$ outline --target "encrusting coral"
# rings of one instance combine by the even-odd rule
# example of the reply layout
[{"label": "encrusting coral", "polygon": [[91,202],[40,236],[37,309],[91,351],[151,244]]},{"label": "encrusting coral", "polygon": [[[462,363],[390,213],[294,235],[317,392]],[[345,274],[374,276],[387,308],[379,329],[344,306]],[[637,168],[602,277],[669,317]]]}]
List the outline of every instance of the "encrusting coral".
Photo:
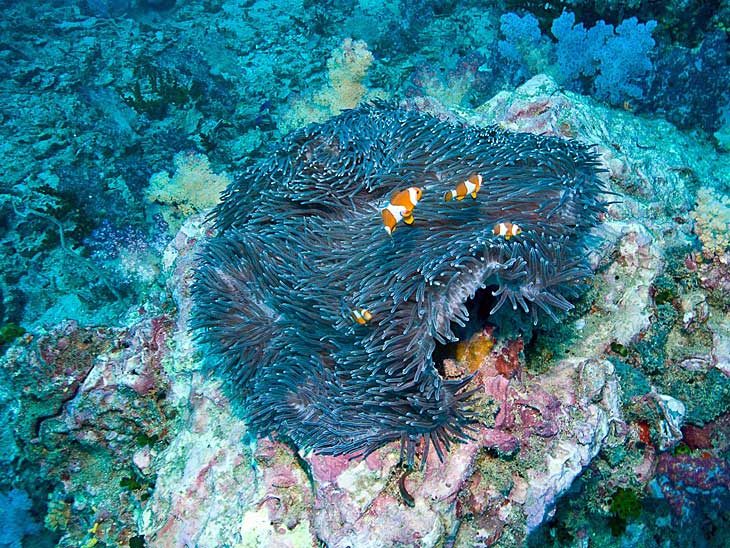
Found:
[{"label": "encrusting coral", "polygon": [[701,242],[703,251],[707,258],[719,257],[730,248],[730,235],[727,230],[730,225],[730,198],[709,188],[701,188],[697,194],[697,204],[691,215],[695,222],[695,230]]},{"label": "encrusting coral", "polygon": [[[194,324],[200,340],[211,350],[213,363],[240,398],[253,428],[260,434],[277,433],[303,449],[325,454],[364,454],[398,439],[409,465],[421,440],[426,454],[432,446],[440,458],[452,443],[464,440],[476,417],[469,405],[468,377],[444,379],[441,357],[447,344],[467,336],[470,324],[495,314],[491,321],[503,322],[527,316],[535,323],[541,313],[552,317],[573,307],[567,299],[576,295],[580,282],[592,275],[584,261],[586,238],[605,208],[595,154],[582,144],[555,138],[458,125],[421,113],[379,103],[351,110],[325,123],[312,125],[292,134],[228,188],[214,214],[217,235],[208,241],[200,259],[194,287]],[[400,224],[390,237],[384,230],[380,212],[393,192],[412,186],[423,189],[411,226]],[[444,202],[444,193],[476,172],[483,180],[477,199]],[[510,239],[494,234],[495,223],[516,223],[523,231]],[[367,310],[373,317],[361,325],[352,320],[352,310]]]}]

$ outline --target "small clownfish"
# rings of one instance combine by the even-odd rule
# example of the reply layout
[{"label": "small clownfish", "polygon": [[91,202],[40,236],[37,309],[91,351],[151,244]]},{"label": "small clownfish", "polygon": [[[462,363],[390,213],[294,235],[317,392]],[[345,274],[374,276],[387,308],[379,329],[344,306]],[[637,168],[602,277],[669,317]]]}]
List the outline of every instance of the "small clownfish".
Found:
[{"label": "small clownfish", "polygon": [[457,184],[455,188],[445,193],[444,198],[446,202],[450,201],[455,198],[457,200],[463,200],[468,194],[475,200],[480,189],[483,178],[480,174],[472,174],[468,179]]},{"label": "small clownfish", "polygon": [[409,225],[414,222],[413,214],[413,210],[422,196],[422,190],[417,187],[410,187],[406,189],[393,194],[389,203],[381,212],[384,226],[384,228],[390,236],[395,229],[397,224],[402,220]]},{"label": "small clownfish", "polygon": [[366,309],[362,308],[360,309],[353,309],[351,312],[351,317],[356,323],[360,325],[364,325],[368,323],[372,318],[372,314]]},{"label": "small clownfish", "polygon": [[522,233],[522,228],[518,225],[514,223],[508,222],[501,222],[494,225],[493,230],[493,234],[496,236],[503,236],[507,240]]}]

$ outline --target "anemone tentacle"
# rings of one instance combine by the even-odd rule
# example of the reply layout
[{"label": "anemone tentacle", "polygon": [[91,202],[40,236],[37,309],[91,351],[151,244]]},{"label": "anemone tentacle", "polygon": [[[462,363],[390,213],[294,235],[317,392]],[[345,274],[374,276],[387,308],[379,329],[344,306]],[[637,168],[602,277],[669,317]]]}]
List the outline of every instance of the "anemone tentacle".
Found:
[{"label": "anemone tentacle", "polygon": [[[193,317],[198,339],[209,348],[213,366],[230,382],[254,429],[261,434],[280,433],[301,447],[322,453],[364,455],[391,441],[400,441],[406,460],[411,461],[421,440],[441,458],[451,445],[467,439],[470,425],[479,419],[471,409],[466,379],[443,379],[433,357],[436,346],[458,339],[454,331],[470,322],[469,300],[482,290],[491,293],[490,313],[537,321],[544,316],[554,318],[569,309],[582,281],[591,275],[584,258],[589,234],[606,208],[595,151],[574,141],[456,124],[387,104],[377,103],[351,110],[323,124],[311,125],[284,138],[263,161],[248,168],[226,192],[212,216],[217,233],[207,243],[200,258],[193,289]],[[393,192],[410,186],[422,187],[423,197],[414,210],[414,225],[399,224],[391,236],[384,232],[380,212]],[[444,193],[476,172],[483,177],[478,198],[444,202]],[[508,240],[493,234],[493,227],[500,222],[518,223],[523,233]],[[362,326],[349,317],[353,309],[367,310],[373,318]]]}]

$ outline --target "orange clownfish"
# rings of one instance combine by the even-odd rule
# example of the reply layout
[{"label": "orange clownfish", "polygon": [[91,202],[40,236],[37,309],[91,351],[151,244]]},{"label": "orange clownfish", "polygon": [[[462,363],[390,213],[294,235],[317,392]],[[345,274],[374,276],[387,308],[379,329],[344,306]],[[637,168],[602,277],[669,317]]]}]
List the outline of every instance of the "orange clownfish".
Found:
[{"label": "orange clownfish", "polygon": [[494,225],[493,230],[493,234],[496,236],[501,236],[508,240],[512,237],[518,235],[522,233],[522,228],[518,225],[514,223],[508,222],[501,222]]},{"label": "orange clownfish", "polygon": [[390,236],[395,229],[397,224],[402,220],[409,225],[414,222],[413,214],[413,210],[422,196],[422,190],[417,187],[410,187],[404,190],[400,191],[393,194],[389,203],[382,211],[382,216],[384,228]]},{"label": "orange clownfish", "polygon": [[372,314],[366,309],[362,308],[360,309],[353,309],[351,312],[351,317],[356,323],[360,325],[364,325],[368,323],[372,318]]},{"label": "orange clownfish", "polygon": [[480,189],[483,178],[480,174],[472,174],[468,179],[457,184],[455,188],[445,193],[444,198],[446,202],[450,201],[455,198],[457,200],[463,200],[468,194],[475,200]]}]

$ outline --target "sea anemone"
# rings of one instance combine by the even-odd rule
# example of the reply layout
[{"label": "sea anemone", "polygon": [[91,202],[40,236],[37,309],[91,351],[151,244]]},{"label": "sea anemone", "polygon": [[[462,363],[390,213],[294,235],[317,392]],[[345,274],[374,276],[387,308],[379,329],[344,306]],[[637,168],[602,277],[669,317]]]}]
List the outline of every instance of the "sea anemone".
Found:
[{"label": "sea anemone", "polygon": [[[324,454],[364,455],[391,441],[400,441],[404,459],[411,465],[419,442],[442,458],[452,443],[466,440],[472,424],[478,419],[470,403],[469,378],[446,379],[439,361],[443,346],[457,340],[472,319],[555,317],[573,307],[568,300],[591,273],[584,260],[587,237],[605,208],[595,155],[591,149],[574,141],[456,124],[387,104],[377,103],[350,110],[325,123],[312,125],[293,133],[229,187],[212,215],[217,233],[206,244],[199,261],[194,287],[194,326],[214,365],[241,403],[252,428],[261,435],[275,434],[302,449]],[[414,211],[414,225],[400,224],[390,237],[383,228],[380,212],[393,192],[411,186],[423,188],[423,196]],[[475,173],[484,178],[477,199],[444,202],[444,193]],[[510,239],[494,235],[493,227],[502,221],[520,225],[522,233]],[[362,325],[353,321],[353,310],[367,310],[373,318]]]}]

